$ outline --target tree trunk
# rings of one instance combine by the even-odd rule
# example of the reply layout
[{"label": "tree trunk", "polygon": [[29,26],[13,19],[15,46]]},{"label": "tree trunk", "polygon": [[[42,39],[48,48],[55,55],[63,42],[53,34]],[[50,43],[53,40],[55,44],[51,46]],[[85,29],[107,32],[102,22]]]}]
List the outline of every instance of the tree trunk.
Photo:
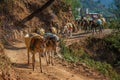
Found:
[{"label": "tree trunk", "polygon": [[55,0],[49,0],[48,2],[43,5],[43,6],[32,13],[19,22],[18,23],[17,25],[22,25],[33,18],[35,15],[41,12],[46,8],[51,5],[54,1]]}]

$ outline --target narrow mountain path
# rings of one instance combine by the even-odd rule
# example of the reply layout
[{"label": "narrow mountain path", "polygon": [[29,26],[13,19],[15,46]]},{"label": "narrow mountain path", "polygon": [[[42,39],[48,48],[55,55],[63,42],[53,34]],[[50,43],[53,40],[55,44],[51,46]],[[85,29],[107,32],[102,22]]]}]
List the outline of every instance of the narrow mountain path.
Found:
[{"label": "narrow mountain path", "polygon": [[[38,54],[36,54],[36,62],[35,71],[32,71],[32,68],[31,63],[28,67],[27,62],[27,51],[24,43],[22,42],[17,43],[19,42],[15,43],[14,45],[10,46],[7,48],[5,50],[6,55],[10,58],[11,62],[12,62],[15,69],[19,74],[22,80],[103,80],[102,78],[98,78],[100,79],[93,77],[85,76],[83,73],[79,74],[79,71],[76,70],[76,72],[74,71],[75,67],[74,66],[70,68],[67,67],[71,67],[66,64],[66,62],[58,59],[55,60],[55,64],[54,66],[48,65],[50,66],[47,66],[44,58],[42,58],[42,61],[43,73],[40,73],[39,69],[38,58]],[[91,35],[91,33],[86,34],[82,34],[76,33],[72,35],[74,36],[66,40],[67,44],[69,45],[77,41],[79,41],[79,39],[82,39]],[[101,35],[101,36],[109,34],[112,31],[110,30],[105,30]],[[87,69],[85,68],[84,68],[82,69]],[[87,74],[87,71],[86,72]]]},{"label": "narrow mountain path", "polygon": [[73,33],[73,36],[67,39],[65,39],[66,43],[66,46],[68,46],[74,43],[74,42],[78,42],[79,40],[83,40],[90,36],[92,37],[101,38],[102,38],[111,33],[113,31],[110,29],[104,29],[102,33],[99,34],[99,32],[95,33],[96,34],[90,33],[85,33],[82,31],[77,33]]},{"label": "narrow mountain path", "polygon": [[35,71],[32,71],[32,67],[31,65],[29,66],[25,63],[27,63],[27,55],[24,43],[19,43],[15,44],[13,48],[9,49],[11,48],[5,50],[7,56],[9,57],[15,68],[20,74],[21,77],[22,75],[23,80],[91,80],[87,78],[82,76],[83,75],[77,75],[68,71],[65,67],[61,66],[63,65],[56,62],[54,63],[56,63],[55,66],[47,66],[45,61],[43,57],[42,61],[43,73],[40,73],[39,69],[38,58],[36,54],[36,64]]}]

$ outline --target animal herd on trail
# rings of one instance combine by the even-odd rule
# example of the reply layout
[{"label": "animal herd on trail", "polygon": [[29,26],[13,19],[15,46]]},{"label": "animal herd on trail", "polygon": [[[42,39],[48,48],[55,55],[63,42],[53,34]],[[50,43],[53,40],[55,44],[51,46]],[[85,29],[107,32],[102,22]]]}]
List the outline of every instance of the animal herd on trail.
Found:
[{"label": "animal herd on trail", "polygon": [[[39,59],[40,69],[42,73],[42,69],[41,58],[44,54],[45,59],[46,57],[46,61],[47,65],[51,64],[54,65],[54,57],[57,53],[57,50],[56,49],[58,45],[59,37],[55,34],[57,34],[57,32],[56,28],[52,27],[50,29],[50,33],[45,33],[45,30],[43,28],[39,29],[37,29],[36,28],[35,33],[27,33],[24,38],[25,39],[25,43],[27,50],[28,60],[28,64],[30,64],[30,53],[29,55],[30,51],[32,55],[32,64],[33,70],[34,72],[35,64],[35,54],[38,53],[39,53]],[[97,32],[97,27],[99,30],[98,29],[99,33],[101,33],[104,25],[105,25],[106,22],[104,18],[93,20],[89,20],[89,21],[83,18],[80,19],[82,20],[76,21],[77,25],[78,32],[79,30],[80,29],[84,29],[86,33],[87,32],[90,31],[94,33],[95,32]],[[64,34],[65,37],[68,38],[66,37],[70,37],[72,36],[72,32],[73,32],[75,28],[73,27],[77,27],[72,23],[68,22],[67,24],[62,27],[61,33]]]},{"label": "animal herd on trail", "polygon": [[77,26],[78,24],[78,29],[84,30],[86,32],[92,32],[94,34],[95,31],[97,34],[97,30],[98,28],[98,32],[101,33],[105,26],[106,22],[105,18],[103,17],[99,17],[95,19],[86,19],[86,17],[82,17],[81,19],[76,20]]},{"label": "animal herd on trail", "polygon": [[92,32],[94,35],[95,31],[97,34],[97,32],[102,33],[103,30],[105,26],[106,22],[105,18],[101,16],[97,17],[99,18],[89,19],[85,18],[87,17],[83,17],[80,19],[76,20],[72,22],[68,21],[62,28],[61,32],[64,36],[65,38],[72,37],[72,33],[76,31],[80,31],[81,30],[86,32],[84,33]]}]

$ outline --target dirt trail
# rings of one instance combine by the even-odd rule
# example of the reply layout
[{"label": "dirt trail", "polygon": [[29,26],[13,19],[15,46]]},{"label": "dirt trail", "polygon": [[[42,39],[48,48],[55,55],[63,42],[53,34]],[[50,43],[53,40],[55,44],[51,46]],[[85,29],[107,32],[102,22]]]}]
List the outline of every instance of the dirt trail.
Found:
[{"label": "dirt trail", "polygon": [[[6,54],[10,59],[12,62],[14,66],[16,71],[18,72],[21,77],[22,80],[96,80],[93,78],[87,77],[80,74],[79,74],[72,72],[73,71],[69,68],[65,68],[67,67],[65,66],[61,63],[58,63],[60,62],[56,60],[55,62],[55,66],[47,66],[44,57],[42,60],[43,73],[40,73],[39,68],[38,59],[36,54],[36,62],[35,71],[32,71],[32,66],[30,65],[29,67],[27,64],[27,55],[26,51],[27,53],[25,46],[23,42],[19,42],[21,43],[16,43],[15,45],[11,46],[5,50]],[[78,39],[82,37],[79,37],[79,38],[75,38],[67,39],[71,42],[72,40],[76,40]],[[77,35],[76,33],[75,35]]]},{"label": "dirt trail", "polygon": [[99,32],[95,33],[96,34],[90,33],[84,33],[84,31],[76,33],[75,34],[74,32],[72,37],[65,40],[67,45],[65,46],[68,46],[75,42],[79,42],[77,41],[87,38],[88,36],[92,36],[97,38],[101,38],[111,33],[113,31],[110,29],[104,29],[102,33],[99,34]]},{"label": "dirt trail", "polygon": [[[70,72],[60,64],[58,64],[57,61],[55,66],[46,66],[46,64],[44,58],[42,60],[42,65],[44,72],[45,73],[40,73],[39,70],[38,58],[37,58],[36,59],[36,65],[35,69],[36,67],[35,71],[32,71],[32,67],[31,65],[29,66],[25,63],[27,63],[27,58],[26,51],[24,43],[19,43],[15,45],[14,46],[14,47],[9,48],[11,49],[7,49],[5,50],[7,55],[11,60],[13,63],[13,64],[18,72],[20,73],[20,76],[22,76],[23,80],[91,80],[87,78],[82,76],[83,75],[77,75],[73,73]],[[37,56],[36,54],[36,58]]]}]

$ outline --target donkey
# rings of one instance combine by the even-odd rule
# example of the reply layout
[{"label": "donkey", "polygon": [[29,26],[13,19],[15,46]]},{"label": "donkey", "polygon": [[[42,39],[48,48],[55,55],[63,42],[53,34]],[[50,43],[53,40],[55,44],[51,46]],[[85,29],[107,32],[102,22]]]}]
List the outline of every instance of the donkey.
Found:
[{"label": "donkey", "polygon": [[32,64],[33,70],[34,72],[35,64],[35,55],[38,51],[39,55],[39,61],[41,73],[42,73],[42,69],[41,60],[41,55],[45,53],[45,48],[46,46],[44,42],[45,42],[45,41],[44,37],[39,35],[40,36],[33,36],[31,39],[29,45],[30,43],[29,50],[31,51],[32,55]]},{"label": "donkey", "polygon": [[88,31],[89,25],[89,21],[83,18],[83,20],[82,18],[80,22],[81,30],[84,30],[86,33]]},{"label": "donkey", "polygon": [[24,35],[24,40],[27,50],[28,62],[28,66],[30,63],[30,56],[29,58],[30,54],[29,56],[30,49],[29,46],[30,48],[30,42],[32,37],[35,36],[40,36],[38,34],[34,33],[26,33],[25,37]]},{"label": "donkey", "polygon": [[97,19],[95,20],[89,21],[89,24],[94,35],[94,32],[98,33],[97,32],[97,28],[100,30],[98,30],[100,34],[102,31],[103,23],[101,19]]},{"label": "donkey", "polygon": [[57,50],[55,49],[57,49],[59,37],[56,35],[51,33],[47,33],[43,36],[45,37],[46,49],[45,48],[46,52],[46,57],[47,65],[50,64],[54,65],[54,59],[53,59],[56,54],[57,54]]},{"label": "donkey", "polygon": [[72,36],[73,28],[73,24],[72,23],[68,23],[64,26],[63,27],[62,33],[66,36],[65,37],[71,36],[70,37]]}]

